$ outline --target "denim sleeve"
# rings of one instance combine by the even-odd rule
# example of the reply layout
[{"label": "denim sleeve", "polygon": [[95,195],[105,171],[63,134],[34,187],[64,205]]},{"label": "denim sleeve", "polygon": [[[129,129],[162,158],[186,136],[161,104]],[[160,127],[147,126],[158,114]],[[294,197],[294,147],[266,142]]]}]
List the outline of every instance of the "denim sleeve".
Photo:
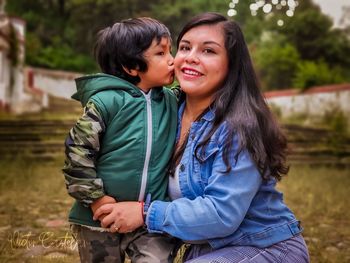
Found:
[{"label": "denim sleeve", "polygon": [[100,147],[100,138],[105,130],[105,125],[101,116],[98,110],[93,102],[89,101],[84,109],[84,113],[70,131],[65,141],[66,153],[65,165],[62,170],[65,178],[65,182],[68,193],[70,195],[77,200],[83,203],[84,206],[88,206],[95,200],[105,195],[104,192],[102,180],[97,176],[95,163]]},{"label": "denim sleeve", "polygon": [[[227,236],[235,232],[243,220],[248,210],[250,205],[260,186],[262,180],[257,168],[247,151],[242,151],[239,156],[237,162],[232,164],[232,170],[227,174],[222,173],[225,168],[223,161],[223,154],[222,147],[220,147],[212,165],[212,172],[210,176],[208,184],[205,188],[203,196],[198,196],[194,199],[182,198],[170,202],[154,201],[148,211],[146,223],[150,232],[160,233],[165,232],[171,235],[187,241],[204,240],[223,237]],[[233,150],[232,155],[230,159],[235,155]]]}]

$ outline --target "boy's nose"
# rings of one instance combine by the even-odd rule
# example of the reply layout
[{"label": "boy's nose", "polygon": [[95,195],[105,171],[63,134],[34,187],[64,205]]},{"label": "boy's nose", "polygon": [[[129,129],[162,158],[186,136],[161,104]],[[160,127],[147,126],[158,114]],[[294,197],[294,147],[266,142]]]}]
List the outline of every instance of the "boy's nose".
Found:
[{"label": "boy's nose", "polygon": [[170,54],[168,62],[168,65],[171,66],[174,64],[174,57]]}]

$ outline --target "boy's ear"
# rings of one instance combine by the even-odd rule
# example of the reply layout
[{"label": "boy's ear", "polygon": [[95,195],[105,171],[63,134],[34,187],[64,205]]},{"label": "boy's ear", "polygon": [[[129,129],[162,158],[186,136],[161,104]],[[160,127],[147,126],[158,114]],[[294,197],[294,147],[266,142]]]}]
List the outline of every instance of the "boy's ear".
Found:
[{"label": "boy's ear", "polygon": [[122,66],[125,72],[126,72],[130,75],[135,77],[138,76],[138,72],[140,72],[136,69],[129,69],[124,66]]}]

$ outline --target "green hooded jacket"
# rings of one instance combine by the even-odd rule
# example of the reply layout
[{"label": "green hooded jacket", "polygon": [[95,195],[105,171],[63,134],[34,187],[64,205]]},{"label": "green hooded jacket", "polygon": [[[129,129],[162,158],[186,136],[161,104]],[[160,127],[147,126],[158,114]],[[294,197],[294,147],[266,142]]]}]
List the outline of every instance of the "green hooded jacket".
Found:
[{"label": "green hooded jacket", "polygon": [[[71,97],[81,102],[85,109],[85,117],[80,119],[70,132],[66,140],[66,164],[63,170],[69,194],[77,199],[71,210],[69,217],[70,222],[89,226],[100,227],[100,222],[92,220],[92,212],[89,206],[93,201],[104,195],[112,196],[118,201],[142,201],[147,193],[151,194],[153,200],[165,200],[167,196],[167,185],[168,181],[166,169],[172,154],[175,140],[177,121],[177,99],[171,90],[162,87],[154,88],[147,94],[143,93],[138,87],[117,77],[105,74],[97,74],[76,78],[77,92]],[[97,112],[93,115],[91,109]],[[89,197],[88,202],[83,199]]]}]

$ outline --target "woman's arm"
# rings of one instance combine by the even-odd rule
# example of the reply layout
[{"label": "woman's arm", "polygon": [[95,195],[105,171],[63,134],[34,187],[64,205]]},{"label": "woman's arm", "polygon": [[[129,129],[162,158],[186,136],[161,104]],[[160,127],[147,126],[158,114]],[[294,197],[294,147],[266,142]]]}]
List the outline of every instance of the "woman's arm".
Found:
[{"label": "woman's arm", "polygon": [[[243,220],[248,210],[252,200],[256,194],[261,184],[261,177],[255,165],[252,161],[247,151],[241,152],[236,163],[232,165],[231,171],[227,174],[221,173],[225,170],[222,147],[220,147],[213,163],[212,169],[212,173],[209,178],[208,183],[204,190],[204,194],[192,200],[185,198],[181,198],[171,202],[153,201],[149,209],[146,220],[146,224],[150,232],[160,233],[165,232],[173,236],[190,241],[224,237],[235,232]],[[233,160],[233,152],[230,159]]]},{"label": "woman's arm", "polygon": [[[223,237],[227,236],[235,232],[243,220],[249,208],[251,203],[261,184],[262,180],[261,176],[256,166],[251,159],[249,154],[245,149],[240,153],[236,163],[234,160],[234,156],[237,150],[237,138],[230,156],[231,164],[231,171],[226,174],[221,173],[227,169],[223,161],[223,147],[219,146],[211,168],[211,173],[208,179],[208,183],[205,187],[202,195],[191,200],[185,197],[170,202],[158,201],[153,201],[148,211],[145,222],[148,228],[149,232],[160,233],[167,233],[171,235],[187,241],[204,240]],[[141,209],[137,202],[124,202],[126,205],[121,206],[122,203],[104,206],[94,215],[97,216],[102,213],[109,213],[113,211],[113,216],[105,218],[102,222],[102,226],[110,226],[113,222],[119,227],[125,230],[130,231],[143,224]],[[122,228],[124,224],[130,227]],[[131,226],[136,227],[131,230]]]},{"label": "woman's arm", "polygon": [[[150,232],[159,233],[167,233],[171,235],[188,241],[203,240],[228,236],[236,230],[243,220],[252,200],[257,192],[261,182],[261,177],[256,167],[251,160],[247,152],[241,153],[235,166],[233,166],[229,174],[221,174],[224,168],[222,164],[222,153],[219,152],[213,165],[213,172],[204,191],[204,195],[191,200],[187,198],[181,198],[171,202],[153,201],[150,207],[146,219],[146,224]],[[120,202],[116,204],[105,205],[98,209],[94,215],[96,219],[102,214],[110,214],[101,221],[102,227],[109,227],[112,225],[119,227],[118,232],[124,233],[129,232],[143,225],[142,209],[139,202]],[[117,231],[111,227],[112,233]]]}]

